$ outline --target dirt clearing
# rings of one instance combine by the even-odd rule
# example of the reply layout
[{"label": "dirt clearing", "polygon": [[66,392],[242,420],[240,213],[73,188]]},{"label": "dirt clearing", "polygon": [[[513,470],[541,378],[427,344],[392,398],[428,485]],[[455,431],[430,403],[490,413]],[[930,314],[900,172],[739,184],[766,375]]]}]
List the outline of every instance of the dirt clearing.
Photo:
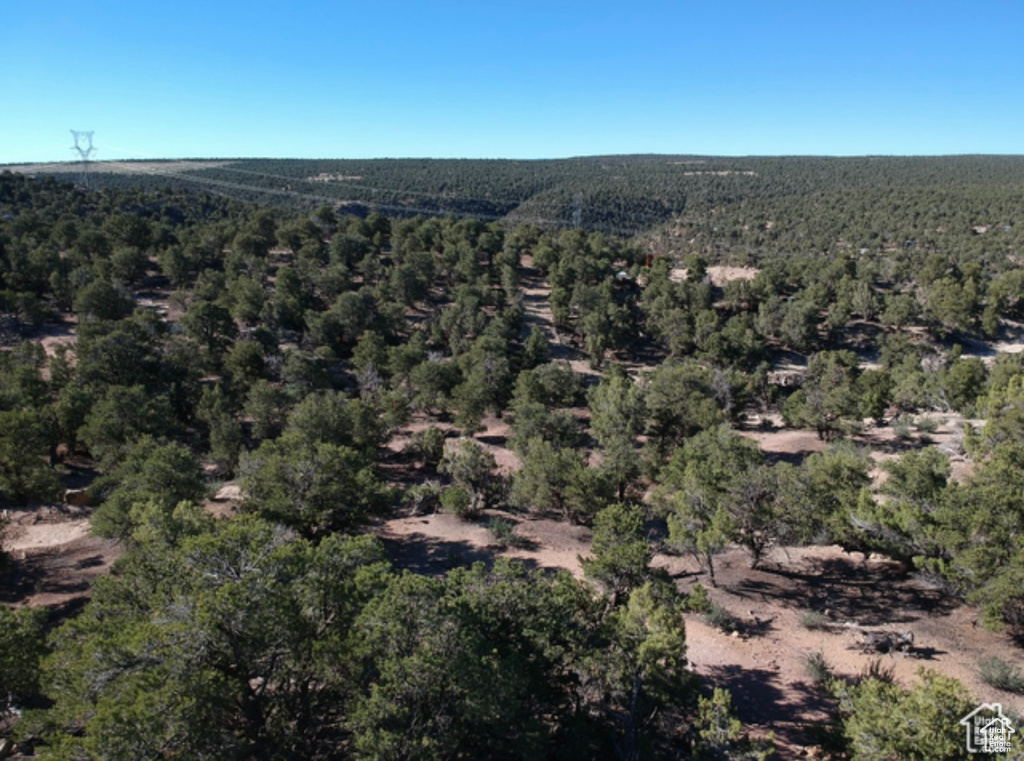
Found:
[{"label": "dirt clearing", "polygon": [[57,620],[80,609],[90,595],[93,580],[108,573],[114,561],[122,552],[117,542],[92,536],[89,531],[90,509],[60,505],[51,505],[8,511],[9,523],[2,547],[11,559],[7,582],[0,596],[0,601],[9,604],[48,607]]}]

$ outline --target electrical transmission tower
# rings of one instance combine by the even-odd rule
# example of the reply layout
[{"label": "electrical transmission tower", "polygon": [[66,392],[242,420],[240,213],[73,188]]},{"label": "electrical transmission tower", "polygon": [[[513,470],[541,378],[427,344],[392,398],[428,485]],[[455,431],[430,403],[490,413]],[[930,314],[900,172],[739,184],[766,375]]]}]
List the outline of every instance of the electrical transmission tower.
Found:
[{"label": "electrical transmission tower", "polygon": [[572,225],[573,229],[579,229],[582,223],[583,201],[583,193],[576,193],[573,198]]},{"label": "electrical transmission tower", "polygon": [[89,163],[91,155],[95,152],[96,148],[93,144],[93,131],[81,131],[71,130],[74,140],[74,145],[71,149],[79,155],[82,174],[82,182],[87,188],[89,185]]}]

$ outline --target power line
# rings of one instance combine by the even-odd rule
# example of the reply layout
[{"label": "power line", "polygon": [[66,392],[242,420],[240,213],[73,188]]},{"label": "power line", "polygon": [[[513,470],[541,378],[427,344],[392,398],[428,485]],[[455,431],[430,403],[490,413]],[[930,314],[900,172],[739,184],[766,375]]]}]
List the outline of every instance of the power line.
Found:
[{"label": "power line", "polygon": [[[284,197],[310,202],[333,204],[355,203],[375,210],[405,214],[422,214],[426,216],[454,216],[462,218],[473,218],[490,221],[504,221],[509,215],[478,212],[465,212],[399,204],[391,204],[355,199],[343,199],[318,193],[303,192],[289,188],[269,188],[257,185],[243,184],[196,174],[189,174],[163,168],[151,168],[139,166],[134,171],[154,177],[165,177],[217,189],[222,195],[231,195],[228,191]],[[574,209],[573,219],[571,223],[563,219],[541,216],[513,216],[514,221],[564,228],[571,227],[579,228],[581,219]],[[261,172],[222,167],[216,169],[286,181],[314,184],[308,180]],[[636,235],[640,230],[633,228],[623,228],[611,225],[592,224],[588,226],[590,230],[630,237]],[[382,192],[417,194],[432,198],[445,198],[441,195],[417,191],[391,191],[381,188],[376,189]],[[494,202],[494,199],[483,199],[464,196],[454,199],[466,202]],[[529,201],[530,205],[540,205],[556,208],[561,204]],[[574,206],[581,209],[582,194],[577,194],[579,201],[574,196]],[[100,162],[97,166],[116,164],[116,161]],[[132,153],[123,149],[114,149],[122,153]],[[362,189],[373,186],[353,186]]]},{"label": "power line", "polygon": [[[400,188],[389,188],[353,182],[330,180],[329,187],[348,187],[360,190],[395,195],[412,195],[449,200],[456,200],[477,201],[489,203],[513,205],[521,205],[524,200],[491,197],[485,198],[480,198],[469,196],[447,196],[441,193]],[[299,178],[251,170],[245,170],[227,166],[210,167],[215,170],[270,178],[290,182],[300,182],[310,184],[319,184],[319,181],[308,178]],[[534,202],[538,205],[557,209],[560,205],[552,202]]]},{"label": "power line", "polygon": [[[377,209],[418,213],[438,216],[449,215],[494,220],[505,220],[510,214],[501,215],[478,212],[465,212],[417,207],[397,204],[388,204],[358,199],[345,199],[317,194],[303,194],[289,189],[269,189],[245,185],[252,190],[275,193],[292,193],[300,196],[317,198],[337,202],[353,202]],[[390,189],[353,183],[332,182],[331,184],[396,195],[417,195],[449,201],[488,203],[506,203],[518,208],[526,204],[554,209],[565,208],[563,203],[539,201],[529,198],[525,200],[497,199],[492,197],[484,198],[469,196],[447,196],[437,193],[400,189]],[[573,196],[572,217],[571,222],[557,218],[538,216],[512,217],[517,220],[577,229],[582,228],[583,194],[578,192]],[[313,180],[231,167],[219,166],[211,169],[291,182],[314,184]],[[636,228],[625,228],[609,225],[591,224],[590,229],[628,236],[635,235],[640,231]],[[656,223],[664,221],[660,216],[647,215],[650,220]]]},{"label": "power line", "polygon": [[[493,204],[500,204],[516,207],[524,204],[524,199],[497,198],[493,197],[483,198],[471,196],[451,196],[433,191],[421,191],[404,188],[389,188],[361,183],[330,180],[329,187],[349,187],[357,190],[396,196],[406,196],[413,195],[439,199],[439,202],[448,201],[468,201]],[[297,177],[247,169],[242,169],[232,166],[219,165],[208,167],[201,167],[194,171],[215,171],[235,173],[277,180],[287,183],[301,183],[312,186],[322,184],[317,180],[306,177]],[[532,205],[556,209],[561,208],[564,204],[527,199]],[[314,193],[310,194],[331,201],[342,201],[351,200],[369,205],[371,202],[354,199],[345,199]],[[147,160],[141,154],[122,148],[113,148],[116,152],[132,155],[139,160]],[[163,174],[182,177],[169,172],[159,172]],[[290,186],[276,190],[291,190]],[[402,205],[394,208],[407,208]],[[382,207],[386,205],[373,202]],[[438,213],[436,209],[431,213]]]},{"label": "power line", "polygon": [[74,140],[74,146],[70,149],[78,153],[82,167],[82,181],[85,187],[89,187],[89,161],[92,154],[96,149],[93,143],[94,131],[82,131],[70,130]]}]

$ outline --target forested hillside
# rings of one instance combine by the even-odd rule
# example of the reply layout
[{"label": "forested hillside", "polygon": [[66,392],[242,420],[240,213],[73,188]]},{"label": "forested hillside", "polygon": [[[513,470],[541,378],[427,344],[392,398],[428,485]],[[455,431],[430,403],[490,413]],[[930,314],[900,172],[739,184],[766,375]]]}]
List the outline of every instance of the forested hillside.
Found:
[{"label": "forested hillside", "polygon": [[[170,184],[263,203],[312,206],[342,202],[361,215],[375,210],[388,215],[449,214],[533,222],[543,226],[574,227],[623,235],[649,231],[678,218],[719,249],[742,258],[767,254],[902,246],[915,241],[922,246],[970,246],[977,226],[999,231],[1021,212],[1024,158],[1013,156],[893,157],[758,157],[610,156],[534,161],[394,159],[354,160],[249,160],[194,162],[181,169],[176,162],[93,162],[89,181],[99,186],[164,187]],[[35,169],[80,180],[83,168],[76,165],[46,165]]]},{"label": "forested hillside", "polygon": [[[963,758],[961,718],[984,700],[1017,705],[1024,688],[1017,643],[1024,635],[1024,268],[1024,159],[1019,157],[879,158],[712,158],[641,156],[556,161],[236,161],[169,176],[104,175],[98,164],[87,189],[54,177],[0,173],[0,493],[9,537],[50,513],[75,511],[118,555],[111,571],[74,593],[78,605],[31,605],[41,555],[7,553],[0,620],[0,734],[45,758],[348,758],[371,759],[758,758],[807,752],[858,759],[913,757],[927,736],[927,758]],[[742,553],[758,581],[774,574],[792,599],[769,601],[823,636],[919,622],[964,609],[999,636],[971,690],[944,670],[956,654],[897,638],[871,641],[934,661],[910,682],[880,661],[853,672],[807,651],[808,677],[755,715],[729,694],[744,674],[695,668],[697,620],[755,643],[770,627],[720,601],[768,601],[769,583],[744,586],[733,561]],[[387,531],[391,521],[439,515],[488,531],[487,546],[416,557]],[[807,593],[830,572],[867,568],[917,603],[908,611]],[[537,519],[587,539],[576,562],[540,563],[525,525]],[[792,564],[789,552],[829,548],[861,559],[809,572]],[[778,431],[813,433],[814,450],[778,453],[764,438]]]}]

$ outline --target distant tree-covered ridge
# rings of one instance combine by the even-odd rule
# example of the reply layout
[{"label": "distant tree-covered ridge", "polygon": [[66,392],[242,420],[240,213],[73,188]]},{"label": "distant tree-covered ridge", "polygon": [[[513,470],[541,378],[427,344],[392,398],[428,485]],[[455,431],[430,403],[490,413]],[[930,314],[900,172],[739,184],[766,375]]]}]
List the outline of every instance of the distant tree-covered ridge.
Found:
[{"label": "distant tree-covered ridge", "polygon": [[[542,160],[420,159],[318,160],[258,159],[209,162],[209,167],[142,174],[104,173],[102,163],[92,177],[99,185],[188,187],[246,200],[307,207],[340,202],[361,215],[374,210],[393,216],[454,214],[627,234],[648,231],[677,220],[676,234],[738,257],[812,249],[825,252],[863,248],[961,245],[978,236],[1006,239],[1015,218],[1021,209],[1024,156],[874,157],[724,157],[629,155]],[[76,166],[66,176],[78,177]]]}]

